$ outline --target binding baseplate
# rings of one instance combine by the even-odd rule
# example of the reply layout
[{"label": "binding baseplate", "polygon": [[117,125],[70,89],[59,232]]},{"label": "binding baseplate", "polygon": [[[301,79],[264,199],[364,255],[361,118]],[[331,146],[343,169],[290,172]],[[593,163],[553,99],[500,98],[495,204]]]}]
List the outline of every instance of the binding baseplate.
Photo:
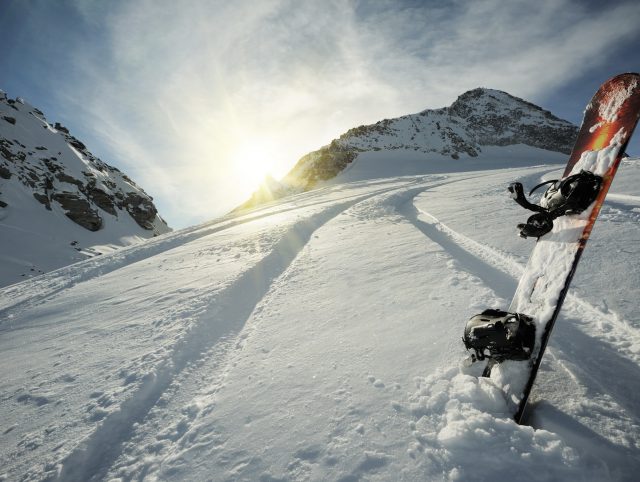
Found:
[{"label": "binding baseplate", "polygon": [[518,313],[512,313],[495,309],[488,309],[479,314],[474,316],[467,322],[464,332],[463,341],[467,350],[473,350],[471,357],[472,362],[483,360],[487,358],[499,362],[506,360],[526,360],[530,358],[535,342],[535,325],[531,317]]}]

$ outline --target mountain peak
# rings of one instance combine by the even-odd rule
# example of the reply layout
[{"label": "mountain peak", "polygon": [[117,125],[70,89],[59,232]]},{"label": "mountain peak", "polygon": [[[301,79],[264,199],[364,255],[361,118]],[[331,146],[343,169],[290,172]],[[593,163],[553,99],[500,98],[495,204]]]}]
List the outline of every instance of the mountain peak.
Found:
[{"label": "mountain peak", "polygon": [[524,102],[523,100],[508,93],[504,91],[482,87],[479,87],[469,90],[458,96],[457,101],[462,102],[477,99],[481,99],[485,98],[501,100],[509,99],[513,99]]},{"label": "mountain peak", "polygon": [[557,121],[567,124],[568,122],[556,117],[550,112],[532,103],[503,91],[480,87],[468,91],[462,94],[445,110],[452,114],[466,119],[473,115],[486,115],[489,113],[499,113],[503,115],[510,115],[514,112],[521,111],[530,115],[536,114],[548,120]]},{"label": "mountain peak", "polygon": [[473,110],[483,108],[493,109],[503,104],[526,102],[503,91],[480,87],[464,92],[447,108],[450,112],[465,118],[468,110]]},{"label": "mountain peak", "polygon": [[[467,158],[477,158],[483,155],[483,151],[493,147],[523,146],[541,162],[557,155],[570,153],[578,130],[577,126],[556,116],[534,104],[503,91],[481,87],[464,92],[448,107],[424,110],[418,113],[379,121],[373,124],[354,127],[327,145],[302,157],[284,179],[282,192],[290,192],[292,188],[303,191],[313,188],[318,182],[330,180],[347,169],[352,179],[358,177],[353,173],[358,165],[365,166],[364,157],[370,158],[374,153],[379,162],[386,162],[385,172],[394,169],[401,173],[408,166],[404,160],[410,159],[412,172],[427,169],[432,163],[455,162]],[[370,164],[361,172],[365,177],[377,174]],[[550,154],[541,156],[540,149]]]}]

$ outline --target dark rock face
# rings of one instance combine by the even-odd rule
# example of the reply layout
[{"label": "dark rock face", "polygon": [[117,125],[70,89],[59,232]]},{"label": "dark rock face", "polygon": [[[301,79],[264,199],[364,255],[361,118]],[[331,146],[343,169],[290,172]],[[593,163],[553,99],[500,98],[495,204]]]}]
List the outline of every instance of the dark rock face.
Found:
[{"label": "dark rock face", "polygon": [[74,193],[64,192],[59,193],[55,193],[51,196],[52,200],[58,202],[65,211],[66,216],[81,226],[91,231],[98,231],[102,226],[102,219],[96,210],[92,208],[90,203],[85,199]]},{"label": "dark rock face", "polygon": [[[171,230],[159,216],[150,196],[132,180],[116,168],[105,163],[93,155],[82,142],[69,133],[68,129],[59,123],[49,124],[40,110],[30,106],[21,99],[11,100],[0,90],[0,115],[6,122],[0,121],[0,179],[21,183],[45,209],[52,210],[55,202],[64,209],[67,217],[88,230],[95,231],[101,228],[104,216],[131,216],[139,226],[155,235]],[[21,129],[15,129],[16,123]]]},{"label": "dark rock face", "polygon": [[[306,190],[312,188],[317,182],[330,179],[334,177],[342,171],[350,163],[357,157],[357,152],[341,146],[337,141],[333,141],[330,145],[308,154],[301,158],[297,166],[287,177],[293,181],[297,179],[303,180],[300,187]],[[305,177],[301,175],[309,166],[314,166]]]},{"label": "dark rock face", "polygon": [[475,89],[462,94],[449,108],[444,109],[451,115],[464,119],[477,143],[486,146],[494,145],[501,146],[519,144],[524,144],[543,149],[570,154],[578,131],[578,127],[556,117],[552,113],[524,100],[510,95],[504,92],[485,89]]},{"label": "dark rock face", "polygon": [[54,177],[59,181],[77,186],[81,191],[85,191],[85,185],[82,181],[71,176],[62,171],[59,165],[53,165],[49,163],[47,166],[51,172],[55,173]]},{"label": "dark rock face", "polygon": [[54,126],[55,129],[64,133],[69,134],[69,130],[58,122],[56,122]]},{"label": "dark rock face", "polygon": [[149,198],[141,196],[135,193],[128,193],[122,202],[128,212],[140,226],[146,229],[153,229],[153,222],[155,219],[157,214],[157,210]]},{"label": "dark rock face", "polygon": [[51,207],[49,197],[44,194],[38,192],[34,192],[33,195],[36,200],[45,206],[47,210],[51,211]]},{"label": "dark rock face", "polygon": [[[95,185],[89,184],[86,188],[86,193],[91,200],[99,207],[105,211],[113,215],[116,215],[116,209],[113,196],[109,194],[103,190],[99,188],[95,187]],[[149,227],[144,229],[150,229]]]}]

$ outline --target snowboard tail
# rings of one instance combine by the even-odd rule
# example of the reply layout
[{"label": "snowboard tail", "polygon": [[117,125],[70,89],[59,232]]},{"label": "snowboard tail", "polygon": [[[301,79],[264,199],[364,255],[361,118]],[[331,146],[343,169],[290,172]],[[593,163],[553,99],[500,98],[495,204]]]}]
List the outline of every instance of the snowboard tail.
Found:
[{"label": "snowboard tail", "polygon": [[554,219],[551,231],[538,238],[524,273],[520,280],[508,312],[521,314],[532,318],[535,325],[535,344],[528,360],[490,359],[483,374],[501,387],[512,410],[515,421],[521,424],[525,408],[553,328],[590,235],[603,203],[640,115],[640,74],[628,73],[619,75],[604,83],[596,93],[587,107],[576,142],[563,174],[563,178],[586,171],[603,178],[600,190],[594,202],[580,214],[562,216]]}]

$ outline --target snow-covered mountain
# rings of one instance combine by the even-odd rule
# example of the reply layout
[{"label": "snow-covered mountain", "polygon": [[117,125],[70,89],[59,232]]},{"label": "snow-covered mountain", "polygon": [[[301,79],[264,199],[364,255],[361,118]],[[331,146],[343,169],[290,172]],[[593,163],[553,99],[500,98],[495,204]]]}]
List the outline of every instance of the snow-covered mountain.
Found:
[{"label": "snow-covered mountain", "polygon": [[0,286],[8,284],[41,273],[170,231],[158,213],[150,197],[125,174],[95,157],[82,142],[69,133],[68,129],[58,123],[50,125],[41,111],[21,99],[11,99],[0,90],[0,225],[3,233],[0,248],[1,267]]},{"label": "snow-covered mountain", "polygon": [[494,380],[476,377],[481,366],[464,367],[460,362],[467,354],[460,339],[466,319],[488,307],[507,308],[534,244],[517,236],[515,225],[530,215],[511,199],[505,187],[516,179],[528,187],[561,174],[566,154],[538,146],[520,144],[480,145],[478,156],[428,153],[403,148],[358,151],[358,159],[331,179],[274,202],[110,252],[0,289],[0,353],[4,354],[0,382],[0,481],[271,481],[485,481],[505,478],[516,481],[580,480],[585,481],[635,481],[640,468],[640,266],[636,241],[640,236],[640,159],[624,160],[603,207],[554,330],[530,399],[524,426],[512,421],[503,389]]},{"label": "snow-covered mountain", "polygon": [[[268,185],[262,186],[242,208],[253,207],[289,194],[309,190],[321,182],[336,178],[340,180],[362,178],[364,169],[371,175],[417,174],[433,170],[432,164],[437,163],[445,170],[458,170],[459,161],[479,161],[505,156],[506,165],[513,165],[512,150],[508,149],[500,153],[500,147],[520,146],[517,159],[527,158],[526,147],[531,149],[529,159],[546,159],[538,150],[550,151],[547,161],[556,158],[558,153],[570,154],[578,130],[576,126],[531,103],[501,91],[483,88],[478,88],[460,95],[451,106],[438,109],[427,109],[422,112],[351,129],[327,145],[302,157],[281,182],[270,181]],[[360,171],[357,176],[339,177],[352,169]],[[378,163],[380,159],[387,163],[386,169],[369,164]]]}]

